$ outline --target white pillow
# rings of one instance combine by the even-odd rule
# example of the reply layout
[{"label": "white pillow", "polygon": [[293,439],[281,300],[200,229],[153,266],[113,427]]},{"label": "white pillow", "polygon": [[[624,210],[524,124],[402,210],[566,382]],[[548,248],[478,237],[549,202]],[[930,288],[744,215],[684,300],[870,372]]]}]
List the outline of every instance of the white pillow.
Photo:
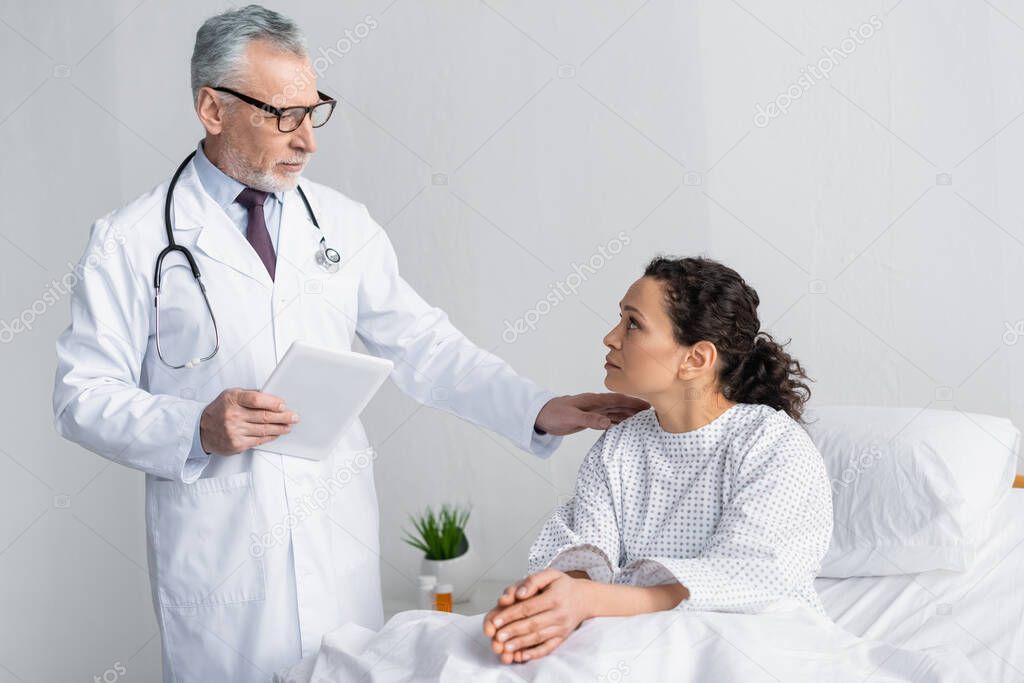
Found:
[{"label": "white pillow", "polygon": [[806,429],[822,455],[832,484],[834,515],[833,539],[818,576],[838,578],[913,573],[935,569],[967,570],[973,563],[978,545],[989,535],[992,510],[1010,490],[1015,474],[1020,432],[1008,419],[951,410],[857,406],[830,406],[806,410]]}]

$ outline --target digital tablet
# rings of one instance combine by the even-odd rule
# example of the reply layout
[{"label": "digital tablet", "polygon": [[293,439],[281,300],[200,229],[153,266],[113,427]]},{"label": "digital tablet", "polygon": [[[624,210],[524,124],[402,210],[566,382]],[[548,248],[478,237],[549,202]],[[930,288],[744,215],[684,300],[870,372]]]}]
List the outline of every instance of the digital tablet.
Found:
[{"label": "digital tablet", "polygon": [[287,407],[299,416],[300,421],[292,426],[291,431],[259,447],[263,451],[322,461],[333,451],[352,422],[356,419],[391,372],[394,364],[388,360],[350,351],[332,350],[295,340],[289,348],[261,390],[281,398]]}]

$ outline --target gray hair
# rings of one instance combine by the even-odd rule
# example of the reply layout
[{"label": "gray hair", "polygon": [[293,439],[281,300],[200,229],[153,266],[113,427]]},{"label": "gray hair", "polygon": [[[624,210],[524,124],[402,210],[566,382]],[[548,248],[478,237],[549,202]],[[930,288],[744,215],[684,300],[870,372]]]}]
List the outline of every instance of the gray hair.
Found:
[{"label": "gray hair", "polygon": [[191,63],[191,85],[194,103],[201,87],[208,86],[214,87],[227,85],[228,81],[236,78],[244,67],[245,51],[250,41],[258,39],[267,40],[280,49],[301,56],[307,56],[305,36],[299,27],[287,17],[259,5],[252,4],[235,10],[230,10],[209,18],[202,25],[197,32]]}]

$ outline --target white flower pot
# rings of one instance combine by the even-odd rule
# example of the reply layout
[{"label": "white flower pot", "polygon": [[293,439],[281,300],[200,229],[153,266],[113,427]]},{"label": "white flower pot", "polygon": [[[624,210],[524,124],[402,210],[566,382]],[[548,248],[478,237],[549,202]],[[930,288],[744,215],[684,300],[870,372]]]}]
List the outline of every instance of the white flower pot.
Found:
[{"label": "white flower pot", "polygon": [[420,574],[437,576],[437,584],[449,583],[454,587],[453,602],[458,603],[464,603],[472,600],[476,588],[475,584],[482,578],[479,560],[471,545],[463,554],[455,558],[446,560],[430,560],[424,557],[421,564]]}]

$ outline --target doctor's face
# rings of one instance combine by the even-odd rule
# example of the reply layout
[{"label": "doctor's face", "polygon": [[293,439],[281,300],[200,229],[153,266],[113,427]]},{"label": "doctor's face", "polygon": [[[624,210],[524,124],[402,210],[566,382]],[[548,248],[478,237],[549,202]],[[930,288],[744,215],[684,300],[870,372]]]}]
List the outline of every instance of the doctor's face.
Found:
[{"label": "doctor's face", "polygon": [[[198,113],[208,133],[204,150],[214,163],[228,174],[246,185],[268,192],[286,191],[295,187],[309,158],[316,150],[313,128],[308,114],[296,130],[286,133],[279,131],[276,117],[227,93],[204,89],[208,96],[199,96]],[[247,59],[240,78],[230,83],[231,89],[276,107],[309,106],[319,102],[315,74],[308,59],[278,49],[267,41],[255,40],[249,43],[246,52]]]},{"label": "doctor's face", "polygon": [[631,286],[620,303],[620,321],[604,338],[603,342],[608,348],[605,367],[606,372],[605,385],[609,390],[649,400],[668,391],[675,386],[682,364],[686,361],[689,348],[679,344],[673,333],[673,324],[666,309],[664,285],[653,278],[643,277]]}]

